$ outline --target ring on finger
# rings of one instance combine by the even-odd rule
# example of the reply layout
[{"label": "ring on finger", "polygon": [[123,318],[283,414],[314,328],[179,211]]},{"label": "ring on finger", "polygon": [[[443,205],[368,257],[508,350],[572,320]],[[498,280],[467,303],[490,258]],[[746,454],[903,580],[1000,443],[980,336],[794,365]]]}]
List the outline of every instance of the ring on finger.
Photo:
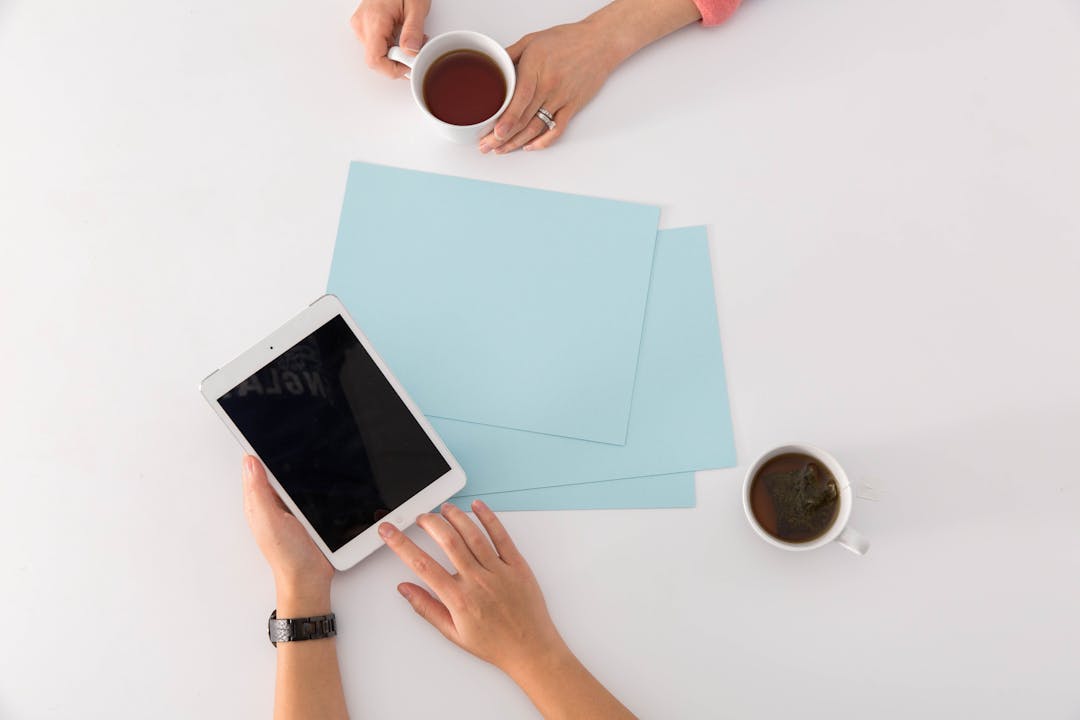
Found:
[{"label": "ring on finger", "polygon": [[557,124],[554,119],[552,114],[548,110],[541,106],[536,112],[536,116],[547,126],[547,130],[553,130]]}]

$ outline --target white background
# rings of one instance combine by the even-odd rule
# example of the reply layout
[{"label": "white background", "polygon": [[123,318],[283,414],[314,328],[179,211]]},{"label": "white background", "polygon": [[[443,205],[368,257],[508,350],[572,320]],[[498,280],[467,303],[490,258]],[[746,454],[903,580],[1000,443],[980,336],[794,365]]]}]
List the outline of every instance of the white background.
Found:
[{"label": "white background", "polygon": [[[369,73],[348,25],[350,2],[96,0],[92,2],[0,2],[0,603],[0,718],[266,717],[271,709],[274,651],[264,639],[273,586],[240,512],[239,449],[196,391],[197,381],[317,297],[325,288],[348,162],[355,159],[662,205],[664,226],[708,224],[741,468],[698,474],[696,510],[507,514],[504,519],[533,565],[564,635],[595,673],[644,718],[1080,717],[1080,330],[1080,6],[1072,0],[750,1],[721,29],[687,28],[630,60],[548,152],[489,158],[429,134],[404,85]],[[394,587],[410,574],[383,550],[334,584],[341,660],[351,713],[358,718],[528,718],[535,712],[508,679],[453,647],[413,615]],[[857,501],[852,522],[875,543],[864,559],[833,546],[807,555],[776,551],[754,536],[740,513],[740,477],[757,453],[796,438],[832,449],[854,478],[877,488],[878,501]],[[524,33],[585,15],[590,3],[435,0],[428,32],[468,27],[510,43]]]}]

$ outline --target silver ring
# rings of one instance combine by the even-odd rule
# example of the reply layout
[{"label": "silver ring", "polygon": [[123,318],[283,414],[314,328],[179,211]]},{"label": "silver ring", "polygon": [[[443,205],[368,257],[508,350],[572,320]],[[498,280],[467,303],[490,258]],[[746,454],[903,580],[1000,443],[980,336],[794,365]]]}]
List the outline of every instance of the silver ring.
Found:
[{"label": "silver ring", "polygon": [[556,127],[556,123],[553,118],[550,112],[542,107],[537,111],[536,116],[544,122],[548,130],[552,130]]}]

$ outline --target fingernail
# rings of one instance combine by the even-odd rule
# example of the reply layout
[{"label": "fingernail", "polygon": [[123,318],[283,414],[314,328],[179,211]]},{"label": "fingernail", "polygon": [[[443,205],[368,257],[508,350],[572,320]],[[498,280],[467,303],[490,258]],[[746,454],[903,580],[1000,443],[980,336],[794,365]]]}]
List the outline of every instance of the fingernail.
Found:
[{"label": "fingernail", "polygon": [[485,511],[489,511],[488,507],[482,500],[476,499],[472,504],[474,509]]},{"label": "fingernail", "polygon": [[253,465],[255,458],[249,455],[243,458],[242,465],[242,474],[245,479],[250,479],[254,473],[254,465]]},{"label": "fingernail", "polygon": [[533,150],[533,146],[531,145],[525,145],[523,148],[524,151],[529,151]]},{"label": "fingernail", "polygon": [[482,143],[479,147],[480,152],[482,153],[486,153],[491,149],[491,145],[487,143]]},{"label": "fingernail", "polygon": [[508,132],[508,125],[497,125],[494,130],[495,137],[500,140],[504,140]]},{"label": "fingernail", "polygon": [[403,585],[398,586],[398,590],[400,594],[408,600],[411,600],[411,590],[408,586],[403,584]]},{"label": "fingernail", "polygon": [[442,505],[440,509],[442,513],[446,513],[452,510],[455,506],[447,502]]},{"label": "fingernail", "polygon": [[413,52],[418,52],[420,48],[420,44],[417,39],[413,38],[403,39],[402,44],[404,48]]},{"label": "fingernail", "polygon": [[385,539],[388,539],[393,536],[396,531],[395,527],[389,523],[382,523],[379,527],[378,532],[381,537]]}]

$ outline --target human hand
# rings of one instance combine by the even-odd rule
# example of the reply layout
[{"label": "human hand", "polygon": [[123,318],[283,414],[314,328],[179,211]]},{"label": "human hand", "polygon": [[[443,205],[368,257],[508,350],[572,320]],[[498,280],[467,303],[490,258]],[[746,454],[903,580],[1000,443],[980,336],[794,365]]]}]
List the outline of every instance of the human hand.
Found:
[{"label": "human hand", "polygon": [[409,68],[386,57],[389,47],[395,43],[395,33],[400,27],[400,38],[396,41],[405,52],[414,55],[418,53],[425,39],[423,25],[430,8],[430,0],[363,0],[352,16],[350,22],[354,31],[365,47],[365,58],[369,67],[391,78],[403,77]]},{"label": "human hand", "polygon": [[[516,88],[510,104],[498,121],[493,131],[480,141],[480,152],[507,153],[522,147],[527,151],[546,148],[562,135],[571,119],[592,99],[621,60],[621,56],[616,50],[615,30],[590,18],[576,23],[558,26],[525,36],[506,49],[517,68]],[[556,126],[549,131],[536,112],[542,107],[551,112]]]},{"label": "human hand", "polygon": [[248,522],[259,548],[272,570],[277,588],[279,614],[283,617],[321,614],[329,610],[330,585],[334,574],[333,568],[300,523],[288,510],[268,481],[262,464],[255,456],[244,456],[243,464],[244,507]]},{"label": "human hand", "polygon": [[397,589],[410,603],[415,611],[452,642],[474,655],[498,667],[516,680],[528,671],[529,666],[569,652],[550,618],[538,583],[500,521],[484,503],[476,500],[472,506],[487,535],[457,507],[447,504],[442,507],[442,514],[425,514],[416,521],[442,548],[458,572],[452,575],[397,528],[387,522],[380,525],[379,532],[388,546],[432,589],[437,597],[415,583],[401,583]]}]

